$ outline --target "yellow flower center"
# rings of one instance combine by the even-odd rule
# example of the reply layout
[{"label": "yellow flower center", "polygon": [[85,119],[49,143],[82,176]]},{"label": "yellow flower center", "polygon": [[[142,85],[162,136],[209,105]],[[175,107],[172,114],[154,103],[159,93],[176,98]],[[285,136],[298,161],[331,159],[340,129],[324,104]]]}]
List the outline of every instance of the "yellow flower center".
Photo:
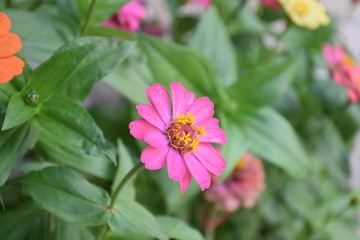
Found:
[{"label": "yellow flower center", "polygon": [[186,155],[195,151],[199,149],[198,145],[200,142],[199,136],[208,134],[205,131],[205,127],[201,126],[195,126],[195,116],[192,116],[192,113],[186,113],[186,115],[182,114],[175,116],[173,121],[167,126],[166,130],[166,134],[169,140],[171,147],[177,150],[182,154]]},{"label": "yellow flower center", "polygon": [[344,64],[348,66],[354,66],[356,65],[355,62],[352,57],[351,57],[347,54],[346,54],[343,60]]},{"label": "yellow flower center", "polygon": [[245,165],[245,154],[241,156],[236,165],[235,169],[240,170],[238,169],[242,169]]},{"label": "yellow flower center", "polygon": [[310,8],[308,4],[302,0],[296,0],[298,1],[294,1],[293,6],[294,10],[301,16],[303,16],[309,13],[310,12]]}]

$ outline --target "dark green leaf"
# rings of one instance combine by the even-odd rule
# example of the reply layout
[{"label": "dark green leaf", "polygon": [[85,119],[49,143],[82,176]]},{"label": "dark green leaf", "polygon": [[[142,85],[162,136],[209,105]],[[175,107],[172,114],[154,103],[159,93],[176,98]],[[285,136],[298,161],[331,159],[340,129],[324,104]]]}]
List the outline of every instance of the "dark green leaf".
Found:
[{"label": "dark green leaf", "polygon": [[82,150],[85,153],[96,156],[106,156],[116,164],[115,155],[111,147],[104,137],[102,132],[96,124],[88,112],[79,105],[64,97],[57,96],[45,104],[41,106],[40,112],[32,121],[32,125],[43,135],[53,140],[69,146],[75,147]]},{"label": "dark green leaf", "polygon": [[155,81],[165,86],[169,86],[170,82],[181,82],[188,90],[192,91],[199,96],[206,95],[210,95],[216,91],[216,76],[214,67],[208,59],[194,50],[177,44],[164,42],[156,38],[143,35],[141,35],[139,39],[142,50],[147,57],[147,62],[153,74]]},{"label": "dark green leaf", "polygon": [[10,174],[11,169],[16,166],[17,162],[20,161],[28,149],[32,148],[38,136],[36,132],[28,125],[22,126],[5,131],[0,131],[0,159],[1,157],[0,166],[0,186],[2,186],[7,179]]},{"label": "dark green leaf", "polygon": [[0,215],[0,226],[1,224],[0,233],[1,239],[8,240],[19,240],[24,239],[27,233],[33,225],[34,220],[42,212],[35,204],[31,203],[25,203],[14,209],[3,212]]},{"label": "dark green leaf", "polygon": [[37,172],[33,172],[20,178],[18,182],[22,184],[23,192],[32,197],[34,201],[48,211],[52,213],[60,218],[70,222],[77,223],[84,225],[100,225],[105,223],[109,217],[109,213],[106,209],[107,204],[109,203],[110,199],[106,191],[88,182],[79,174],[72,170],[64,168],[56,168],[50,167]]},{"label": "dark green leaf", "polygon": [[204,238],[200,233],[199,231],[189,226],[188,224],[181,220],[177,218],[166,216],[157,216],[156,219],[168,235],[170,238],[180,240],[204,240]]},{"label": "dark green leaf", "polygon": [[107,159],[107,158],[88,155],[84,153],[80,150],[76,148],[66,145],[66,143],[60,143],[57,141],[50,138],[44,136],[40,136],[39,140],[36,146],[41,156],[47,160],[55,162],[59,164],[72,167],[86,173],[88,173],[101,178],[109,180],[113,180],[115,173],[115,169],[114,164]]},{"label": "dark green leaf", "polygon": [[71,79],[72,74],[76,71],[82,60],[95,48],[92,44],[87,46],[72,48],[59,52],[54,55],[48,60],[37,68],[34,72],[32,76],[29,85],[21,92],[25,95],[30,90],[37,92],[38,96],[40,102],[44,102],[50,99],[67,81]]},{"label": "dark green leaf", "polygon": [[109,223],[110,229],[121,236],[132,238],[130,237],[134,237],[144,238],[151,237],[155,237],[159,239],[168,239],[162,228],[159,225],[153,215],[142,206],[136,202],[132,200],[120,199],[119,204],[117,211],[110,216]]},{"label": "dark green leaf", "polygon": [[38,111],[38,106],[31,106],[25,102],[24,98],[22,97],[21,93],[15,93],[17,94],[13,94],[8,105],[3,125],[2,126],[2,131],[15,127],[23,123],[28,121],[36,115]]},{"label": "dark green leaf", "polygon": [[273,61],[269,63],[247,71],[240,78],[237,82],[230,87],[228,91],[232,98],[236,100],[240,105],[244,104],[257,107],[261,107],[265,105],[271,105],[286,91],[290,84],[295,78],[299,64],[298,58],[294,58],[292,59],[288,59],[281,61]]},{"label": "dark green leaf", "polygon": [[190,41],[189,46],[199,51],[212,60],[217,69],[218,73],[218,79],[225,85],[229,85],[233,83],[237,78],[237,70],[236,61],[235,50],[231,42],[223,22],[219,16],[215,8],[211,8],[203,15]]},{"label": "dark green leaf", "polygon": [[58,52],[62,52],[74,48],[81,46],[94,44],[96,47],[81,61],[73,72],[69,79],[62,87],[58,93],[64,95],[74,100],[83,101],[90,91],[94,83],[100,80],[108,74],[118,65],[133,52],[135,46],[134,42],[122,41],[100,37],[82,37],[61,47]]}]

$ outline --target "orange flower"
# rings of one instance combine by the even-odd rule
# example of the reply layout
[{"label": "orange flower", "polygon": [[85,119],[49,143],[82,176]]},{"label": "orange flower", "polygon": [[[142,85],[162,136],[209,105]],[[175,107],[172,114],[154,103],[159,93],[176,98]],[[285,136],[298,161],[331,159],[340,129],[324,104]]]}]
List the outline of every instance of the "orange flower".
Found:
[{"label": "orange flower", "polygon": [[10,20],[6,14],[0,12],[0,83],[5,83],[11,80],[15,76],[21,74],[24,66],[24,62],[19,58],[13,55],[20,51],[22,45],[20,37],[16,34],[9,32],[11,25]]}]

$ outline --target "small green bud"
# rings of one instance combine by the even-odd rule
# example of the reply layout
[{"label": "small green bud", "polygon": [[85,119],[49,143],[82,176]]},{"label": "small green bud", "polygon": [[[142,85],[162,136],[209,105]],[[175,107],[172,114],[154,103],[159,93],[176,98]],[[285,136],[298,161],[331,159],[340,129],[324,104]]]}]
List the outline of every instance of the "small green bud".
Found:
[{"label": "small green bud", "polygon": [[30,105],[36,105],[38,103],[39,99],[38,93],[37,92],[33,90],[29,90],[26,94],[25,96],[26,98],[26,102]]}]

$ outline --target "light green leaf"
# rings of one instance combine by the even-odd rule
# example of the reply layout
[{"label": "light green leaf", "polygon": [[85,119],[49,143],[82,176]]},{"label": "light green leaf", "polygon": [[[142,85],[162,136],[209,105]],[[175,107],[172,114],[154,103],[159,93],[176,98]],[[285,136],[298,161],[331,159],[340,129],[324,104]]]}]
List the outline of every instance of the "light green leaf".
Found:
[{"label": "light green leaf", "polygon": [[204,238],[200,233],[199,231],[191,227],[185,222],[177,218],[166,216],[157,216],[156,219],[168,235],[170,238],[180,240],[204,240]]},{"label": "light green leaf", "polygon": [[[120,139],[118,141],[118,153],[119,159],[117,169],[111,189],[112,193],[114,192],[121,181],[129,171],[133,168],[134,164],[134,163],[130,154],[126,147]],[[122,190],[122,196],[123,196],[130,199],[135,199],[135,197],[134,178],[132,178],[126,185]]]},{"label": "light green leaf", "polygon": [[215,7],[210,9],[208,9],[202,17],[189,43],[189,46],[201,52],[206,56],[210,58],[216,67],[218,72],[218,80],[225,85],[229,85],[234,82],[237,78],[237,70],[236,61],[235,50],[231,42],[227,32],[226,28]]},{"label": "light green leaf", "polygon": [[188,90],[193,91],[197,96],[210,95],[216,91],[216,75],[214,67],[208,59],[196,51],[194,50],[177,44],[165,42],[157,38],[141,35],[139,38],[140,42],[140,46],[147,58],[147,62],[153,74],[155,81],[165,86],[169,86],[170,82],[181,82]]},{"label": "light green leaf", "polygon": [[154,237],[160,239],[168,239],[162,228],[161,228],[152,214],[142,206],[136,202],[132,200],[120,199],[118,208],[117,212],[113,213],[110,218],[108,222],[111,230],[121,236],[132,238],[132,237],[145,238],[150,237]]},{"label": "light green leaf", "polygon": [[287,59],[280,61],[275,61],[273,60],[269,63],[246,71],[235,84],[228,88],[229,95],[239,103],[257,107],[260,107],[273,104],[287,90],[291,83],[295,79],[299,65],[299,60],[296,56],[295,58]]},{"label": "light green leaf", "polygon": [[65,42],[67,42],[75,38],[76,24],[68,17],[58,13],[54,14],[50,12],[39,12],[19,10],[7,10],[6,13],[10,17],[12,25],[11,31],[17,33],[22,38],[23,46],[21,53],[27,58],[41,63],[50,57],[56,49],[57,49]]},{"label": "light green leaf", "polygon": [[136,38],[134,35],[126,31],[119,29],[108,27],[97,27],[93,26],[95,27],[90,27],[86,32],[87,35],[90,36],[100,36],[107,37],[111,38],[116,37],[126,40],[135,40]]},{"label": "light green leaf", "polygon": [[115,163],[116,163],[114,151],[113,151],[111,146],[105,139],[101,130],[96,124],[88,112],[79,105],[64,97],[57,96],[45,104],[41,106],[40,113],[32,120],[31,124],[43,135],[53,140],[69,146],[75,147],[82,150],[84,153],[96,156],[105,156]]},{"label": "light green leaf", "polygon": [[38,106],[32,106],[26,103],[24,99],[21,94],[22,93],[15,93],[17,94],[13,94],[8,105],[3,125],[1,130],[3,131],[17,126],[23,123],[28,121],[38,113]]},{"label": "light green leaf", "polygon": [[39,153],[44,159],[55,162],[59,164],[72,167],[86,173],[88,173],[101,178],[109,180],[113,180],[115,173],[115,168],[114,164],[104,157],[99,157],[88,155],[83,152],[79,149],[66,145],[66,143],[61,143],[48,137],[40,136],[36,146]]},{"label": "light green leaf", "polygon": [[287,120],[275,111],[269,108],[265,108],[256,112],[244,112],[236,119],[244,134],[245,143],[239,142],[227,144],[235,144],[239,145],[243,144],[248,145],[251,152],[283,169],[294,177],[305,178],[309,176],[310,172],[309,158],[294,130]]},{"label": "light green leaf", "polygon": [[0,131],[0,160],[1,158],[0,165],[0,187],[4,184],[10,174],[11,169],[16,166],[17,162],[21,160],[24,155],[29,149],[33,147],[38,136],[34,129],[27,125],[22,126],[5,131]]},{"label": "light green leaf", "polygon": [[51,167],[36,172],[32,172],[16,181],[22,184],[23,193],[32,197],[34,201],[48,211],[62,219],[67,221],[84,225],[100,225],[105,223],[109,217],[109,212],[105,209],[110,200],[110,198],[105,190],[98,187],[90,183],[82,176],[73,170],[64,168],[55,168]]},{"label": "light green leaf", "polygon": [[117,91],[123,95],[131,101],[136,104],[140,104],[144,103],[148,101],[146,97],[146,90],[150,85],[150,81],[148,77],[146,77],[139,63],[130,62],[126,62],[116,67],[104,80]]},{"label": "light green leaf", "polygon": [[76,70],[81,63],[81,62],[94,48],[93,44],[86,46],[68,49],[61,52],[56,53],[48,60],[37,68],[34,72],[31,78],[29,85],[23,89],[22,94],[24,95],[30,90],[34,91],[38,94],[39,102],[44,102],[50,99],[67,81],[71,79],[71,76]]},{"label": "light green leaf", "polygon": [[222,151],[224,158],[226,162],[226,167],[223,172],[223,174],[219,177],[224,181],[231,173],[240,159],[243,154],[247,151],[249,147],[246,141],[246,137],[244,131],[236,120],[235,121],[224,114],[220,114],[220,118],[223,130],[226,132],[227,136],[228,143],[224,145]]},{"label": "light green leaf", "polygon": [[78,65],[66,83],[61,88],[58,93],[66,96],[74,100],[83,101],[90,91],[94,83],[100,80],[108,74],[134,51],[136,43],[127,41],[120,41],[116,39],[110,39],[102,37],[82,37],[61,47],[58,52],[64,51],[81,46],[94,45],[96,46]]}]

